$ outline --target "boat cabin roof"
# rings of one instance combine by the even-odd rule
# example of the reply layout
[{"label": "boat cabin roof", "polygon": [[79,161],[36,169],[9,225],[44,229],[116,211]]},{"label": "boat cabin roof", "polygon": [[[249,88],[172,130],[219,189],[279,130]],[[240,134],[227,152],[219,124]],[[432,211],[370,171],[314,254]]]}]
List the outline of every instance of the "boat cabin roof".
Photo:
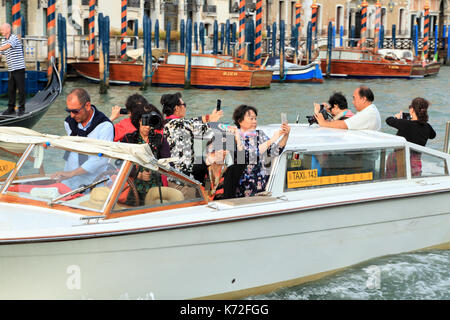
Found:
[{"label": "boat cabin roof", "polygon": [[[291,133],[286,146],[286,150],[296,150],[300,149],[309,150],[333,150],[352,149],[390,147],[399,147],[405,145],[406,140],[402,137],[371,130],[346,130],[326,128],[322,128],[317,125],[297,124],[290,124],[291,128]],[[270,137],[275,131],[279,129],[280,124],[275,124],[259,127]]]}]

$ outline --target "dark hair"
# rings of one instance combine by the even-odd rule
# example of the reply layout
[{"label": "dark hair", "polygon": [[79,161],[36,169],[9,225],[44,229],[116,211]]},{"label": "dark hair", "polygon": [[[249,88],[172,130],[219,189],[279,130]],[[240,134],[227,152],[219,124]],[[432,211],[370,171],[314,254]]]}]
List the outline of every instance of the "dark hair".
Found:
[{"label": "dark hair", "polygon": [[71,91],[68,95],[68,96],[73,95],[75,95],[82,106],[84,106],[86,103],[91,101],[90,98],[90,96],[86,90],[82,88],[76,88],[72,90]]},{"label": "dark hair", "polygon": [[359,89],[359,95],[362,99],[363,97],[366,98],[368,101],[373,102],[374,100],[374,95],[371,89],[365,86],[360,86]]},{"label": "dark hair", "polygon": [[149,104],[147,100],[141,95],[136,93],[137,94],[130,95],[127,99],[125,105],[125,106],[128,112],[133,113],[136,108],[140,106],[145,106]]},{"label": "dark hair", "polygon": [[176,92],[178,93],[170,94],[166,94],[162,95],[160,102],[163,108],[162,109],[163,113],[167,116],[169,116],[173,114],[175,110],[175,107],[180,104],[180,99],[182,96],[180,92]]},{"label": "dark hair", "polygon": [[240,105],[235,109],[233,113],[233,117],[232,117],[236,126],[239,128],[240,128],[240,124],[239,123],[243,121],[246,113],[249,111],[253,111],[257,117],[257,110],[255,107],[246,105]]},{"label": "dark hair", "polygon": [[[141,121],[143,115],[145,114],[149,114],[154,111],[158,113],[161,117],[161,119],[163,118],[161,113],[154,105],[149,103],[150,104],[144,105],[146,106],[139,105],[135,107],[133,112],[130,117],[131,121],[131,122],[135,128],[139,130],[140,126],[140,119]],[[162,128],[162,126],[163,122],[161,120],[161,125],[157,128],[153,128],[158,130]]]},{"label": "dark hair", "polygon": [[336,92],[331,95],[328,101],[329,104],[332,109],[336,104],[339,108],[339,109],[344,110],[348,108],[348,105],[347,100],[344,95],[340,92]]},{"label": "dark hair", "polygon": [[418,118],[418,121],[422,123],[427,123],[428,121],[428,112],[427,110],[429,106],[429,102],[425,99],[420,97],[416,97],[418,98],[413,99],[410,106],[408,107],[413,108],[413,109]]}]

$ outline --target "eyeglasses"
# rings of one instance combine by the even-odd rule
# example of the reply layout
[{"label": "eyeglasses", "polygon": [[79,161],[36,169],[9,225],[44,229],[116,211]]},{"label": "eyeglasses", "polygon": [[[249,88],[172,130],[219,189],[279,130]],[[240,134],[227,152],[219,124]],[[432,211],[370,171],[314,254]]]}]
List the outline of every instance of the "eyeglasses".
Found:
[{"label": "eyeglasses", "polygon": [[65,111],[70,114],[70,113],[77,114],[87,105],[85,103],[83,106],[77,109],[72,109],[66,108]]},{"label": "eyeglasses", "polygon": [[183,106],[186,108],[187,106],[185,102],[182,103],[178,105]]}]

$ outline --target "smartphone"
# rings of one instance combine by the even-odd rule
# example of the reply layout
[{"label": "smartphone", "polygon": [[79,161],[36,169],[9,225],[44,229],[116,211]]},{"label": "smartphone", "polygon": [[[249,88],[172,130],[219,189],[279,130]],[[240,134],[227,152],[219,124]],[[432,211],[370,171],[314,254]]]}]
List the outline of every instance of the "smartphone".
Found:
[{"label": "smartphone", "polygon": [[216,110],[219,111],[221,110],[221,100],[219,99],[217,99],[217,103]]},{"label": "smartphone", "polygon": [[411,120],[411,118],[410,113],[403,112],[402,115],[402,119],[407,120]]},{"label": "smartphone", "polygon": [[287,124],[288,122],[286,113],[281,113],[281,123],[284,124],[284,123]]},{"label": "smartphone", "polygon": [[121,108],[120,110],[120,114],[124,114],[122,115],[128,114],[128,110],[125,108]]}]

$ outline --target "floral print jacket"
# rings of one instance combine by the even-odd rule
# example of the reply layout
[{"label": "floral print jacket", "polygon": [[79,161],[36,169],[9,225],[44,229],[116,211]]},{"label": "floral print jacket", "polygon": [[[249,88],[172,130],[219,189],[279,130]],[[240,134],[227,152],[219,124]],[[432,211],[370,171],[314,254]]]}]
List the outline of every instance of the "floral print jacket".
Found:
[{"label": "floral print jacket", "polygon": [[193,166],[195,161],[194,150],[194,138],[196,137],[200,138],[210,130],[207,124],[203,123],[201,119],[191,119],[179,118],[177,119],[172,119],[165,124],[164,131],[164,135],[170,147],[171,157],[175,157],[179,159],[178,161],[173,163],[173,167],[188,176],[193,177]]}]

